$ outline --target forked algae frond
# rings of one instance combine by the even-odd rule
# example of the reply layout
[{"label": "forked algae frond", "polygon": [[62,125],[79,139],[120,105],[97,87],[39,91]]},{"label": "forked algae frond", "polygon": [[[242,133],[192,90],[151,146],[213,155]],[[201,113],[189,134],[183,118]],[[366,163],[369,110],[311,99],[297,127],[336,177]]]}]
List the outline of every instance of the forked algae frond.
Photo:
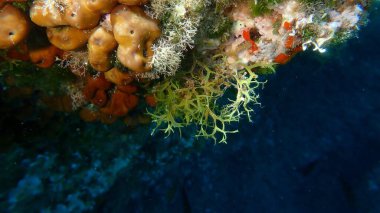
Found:
[{"label": "forked algae frond", "polygon": [[[246,115],[250,118],[252,111],[252,105],[259,104],[258,100],[259,96],[256,92],[259,87],[263,86],[263,82],[257,80],[258,76],[252,71],[256,66],[248,66],[234,73],[228,73],[227,74],[224,59],[214,59],[214,66],[208,66],[204,63],[196,60],[189,71],[185,72],[180,78],[172,78],[157,85],[152,89],[158,104],[155,111],[149,113],[156,124],[155,132],[158,128],[168,135],[175,132],[175,128],[181,131],[181,128],[194,124],[197,126],[196,137],[210,138],[217,142],[227,143],[227,133],[235,133],[239,130],[230,130],[227,125],[233,122],[238,122],[242,115]],[[221,103],[221,99],[226,92],[231,90],[233,94],[227,103]]]}]

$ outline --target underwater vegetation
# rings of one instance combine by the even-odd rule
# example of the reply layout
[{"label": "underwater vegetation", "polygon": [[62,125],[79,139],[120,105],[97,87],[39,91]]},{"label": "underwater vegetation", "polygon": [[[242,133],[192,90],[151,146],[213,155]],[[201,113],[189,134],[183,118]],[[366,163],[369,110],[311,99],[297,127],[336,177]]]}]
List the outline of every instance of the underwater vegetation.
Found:
[{"label": "underwater vegetation", "polygon": [[[237,0],[147,0],[6,0],[0,2],[0,130],[1,141],[0,165],[2,169],[0,179],[0,212],[86,212],[98,209],[108,210],[113,208],[113,196],[112,191],[127,191],[122,198],[126,206],[132,205],[142,197],[150,197],[153,188],[156,193],[163,191],[162,199],[173,200],[177,191],[182,191],[183,203],[187,200],[186,190],[174,186],[184,184],[175,182],[176,176],[190,176],[194,171],[186,165],[203,150],[207,143],[193,143],[197,139],[210,139],[214,142],[228,143],[231,132],[251,131],[234,125],[242,120],[255,121],[255,110],[260,108],[260,96],[279,66],[287,63],[298,53],[305,51],[314,51],[318,54],[328,54],[330,47],[339,45],[353,37],[367,21],[367,14],[372,2],[363,0],[338,1],[320,0]],[[196,160],[202,175],[210,170],[210,159],[202,159]],[[303,173],[310,173],[316,160],[308,156],[310,163],[305,166]],[[236,168],[240,162],[237,156],[232,156],[231,168]],[[379,168],[373,171],[373,188],[377,187],[375,179],[379,177]],[[275,136],[269,129],[261,133],[268,140]],[[273,163],[257,165],[263,171]],[[118,189],[117,181],[121,181],[124,188]],[[285,150],[296,148],[282,145]],[[171,178],[164,177],[164,173],[170,173]],[[224,162],[222,157],[213,160]],[[159,209],[166,213],[171,209]]]},{"label": "underwater vegetation", "polygon": [[275,73],[276,66],[285,64],[300,52],[310,50],[325,53],[329,45],[338,44],[353,36],[360,26],[366,23],[367,10],[371,2],[362,0],[342,1],[319,0],[315,1],[297,0],[278,1],[184,0],[113,0],[109,1],[69,0],[8,0],[0,2],[0,61],[0,73],[5,92],[17,90],[25,95],[39,94],[36,102],[39,106],[78,114],[85,121],[111,124],[119,120],[130,126],[153,123],[154,127],[152,133],[163,131],[167,135],[177,132],[186,127],[192,127],[197,137],[211,139],[217,142],[227,142],[227,134],[239,132],[231,127],[231,123],[238,122],[243,116],[253,120],[254,108],[260,106],[259,95],[266,82],[266,75]]}]

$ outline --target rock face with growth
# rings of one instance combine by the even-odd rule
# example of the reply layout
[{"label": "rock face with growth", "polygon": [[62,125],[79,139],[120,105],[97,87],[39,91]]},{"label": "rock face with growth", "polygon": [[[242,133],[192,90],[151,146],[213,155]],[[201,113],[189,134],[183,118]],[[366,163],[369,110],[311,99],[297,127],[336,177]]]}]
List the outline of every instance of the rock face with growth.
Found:
[{"label": "rock face with growth", "polygon": [[[108,124],[121,118],[130,124],[131,116],[146,114],[146,108],[150,109],[148,115],[157,126],[168,134],[189,125],[198,124],[198,136],[225,142],[227,133],[237,132],[227,130],[228,123],[237,122],[244,114],[250,118],[253,110],[251,106],[259,103],[257,90],[263,85],[259,77],[274,72],[277,65],[286,64],[299,52],[309,50],[325,53],[329,44],[337,44],[351,37],[365,21],[367,9],[371,2],[360,0],[327,2],[323,0],[310,1],[298,0],[257,1],[209,0],[205,1],[191,0],[36,0],[22,1],[11,0],[0,3],[0,38],[1,60],[7,62],[11,68],[16,60],[29,61],[39,68],[68,71],[75,75],[70,81],[57,86],[62,94],[49,93],[50,96],[71,96],[73,110],[78,110],[85,121],[100,120]],[[234,91],[229,101],[219,101],[226,91]]]}]

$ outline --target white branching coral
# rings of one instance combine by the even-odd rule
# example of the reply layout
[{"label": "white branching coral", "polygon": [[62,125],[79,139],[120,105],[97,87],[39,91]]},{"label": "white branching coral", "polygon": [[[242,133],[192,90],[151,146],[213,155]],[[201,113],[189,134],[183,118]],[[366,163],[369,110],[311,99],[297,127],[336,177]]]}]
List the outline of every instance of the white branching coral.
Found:
[{"label": "white branching coral", "polygon": [[167,37],[170,42],[175,43],[178,48],[182,50],[186,50],[188,48],[193,48],[194,46],[194,38],[197,32],[200,20],[200,19],[195,17],[191,19],[186,19],[186,18],[182,20],[177,23],[176,29],[172,29],[168,34]]},{"label": "white branching coral", "polygon": [[67,93],[71,100],[72,110],[74,110],[74,111],[78,109],[86,104],[86,101],[82,91],[84,87],[84,85],[79,83],[77,84],[70,84],[65,87]]},{"label": "white branching coral", "polygon": [[204,8],[210,3],[209,1],[187,0],[176,0],[172,1],[166,0],[152,0],[150,5],[147,9],[149,14],[154,18],[162,19],[166,20],[162,24],[163,34],[153,48],[155,53],[151,62],[154,68],[153,72],[159,75],[170,76],[174,75],[179,68],[182,56],[185,51],[194,47],[194,39],[197,33],[200,21],[202,18],[203,14],[201,14],[202,8]]},{"label": "white branching coral", "polygon": [[176,46],[175,46],[169,41],[165,39],[160,39],[158,43],[153,45],[153,50],[155,54],[153,56],[151,60],[151,62],[154,66],[156,72],[162,74],[160,75],[169,76],[175,74],[172,72],[178,70],[181,60],[183,56],[182,53],[178,53],[177,50]]},{"label": "white branching coral", "polygon": [[59,66],[63,68],[70,68],[71,72],[76,75],[81,77],[85,76],[88,69],[88,52],[86,51],[66,51],[63,57],[63,59],[57,59],[59,62]]},{"label": "white branching coral", "polygon": [[162,18],[165,13],[169,10],[170,10],[171,5],[170,2],[172,1],[168,0],[152,0],[149,7],[148,6],[144,6],[147,7],[148,13],[153,18],[158,19]]}]

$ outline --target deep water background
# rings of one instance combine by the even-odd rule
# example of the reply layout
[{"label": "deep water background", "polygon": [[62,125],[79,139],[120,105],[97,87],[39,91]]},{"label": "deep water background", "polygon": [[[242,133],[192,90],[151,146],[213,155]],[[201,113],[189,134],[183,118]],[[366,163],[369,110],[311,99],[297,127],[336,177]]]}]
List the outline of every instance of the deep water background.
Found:
[{"label": "deep water background", "polygon": [[[300,54],[288,64],[279,68],[276,74],[268,77],[268,82],[261,94],[262,107],[257,110],[253,122],[241,121],[238,126],[240,133],[230,136],[228,144],[215,145],[210,142],[194,141],[192,136],[185,133],[183,140],[176,137],[164,138],[159,134],[151,137],[148,130],[132,130],[116,125],[85,124],[74,116],[68,115],[55,117],[48,126],[38,121],[26,121],[21,124],[14,122],[15,118],[10,117],[1,124],[1,136],[8,146],[1,149],[0,212],[23,212],[29,209],[57,212],[76,212],[88,205],[92,206],[90,212],[348,212],[380,212],[380,19],[378,12],[372,14],[370,23],[360,31],[358,37],[331,49],[324,55],[309,52]],[[93,200],[93,203],[80,202],[80,200]],[[9,145],[11,139],[16,145]],[[83,191],[89,191],[88,195],[84,195]],[[119,165],[116,169],[110,166]]]},{"label": "deep water background", "polygon": [[232,137],[228,145],[209,146],[199,159],[192,163],[191,175],[187,177],[185,186],[194,212],[380,212],[380,65],[380,17],[373,15],[369,24],[360,31],[357,39],[353,39],[341,46],[331,49],[326,55],[303,53],[288,64],[280,68],[276,74],[270,77],[261,97],[262,107],[257,113],[253,124],[242,122],[239,127],[240,133]]}]

